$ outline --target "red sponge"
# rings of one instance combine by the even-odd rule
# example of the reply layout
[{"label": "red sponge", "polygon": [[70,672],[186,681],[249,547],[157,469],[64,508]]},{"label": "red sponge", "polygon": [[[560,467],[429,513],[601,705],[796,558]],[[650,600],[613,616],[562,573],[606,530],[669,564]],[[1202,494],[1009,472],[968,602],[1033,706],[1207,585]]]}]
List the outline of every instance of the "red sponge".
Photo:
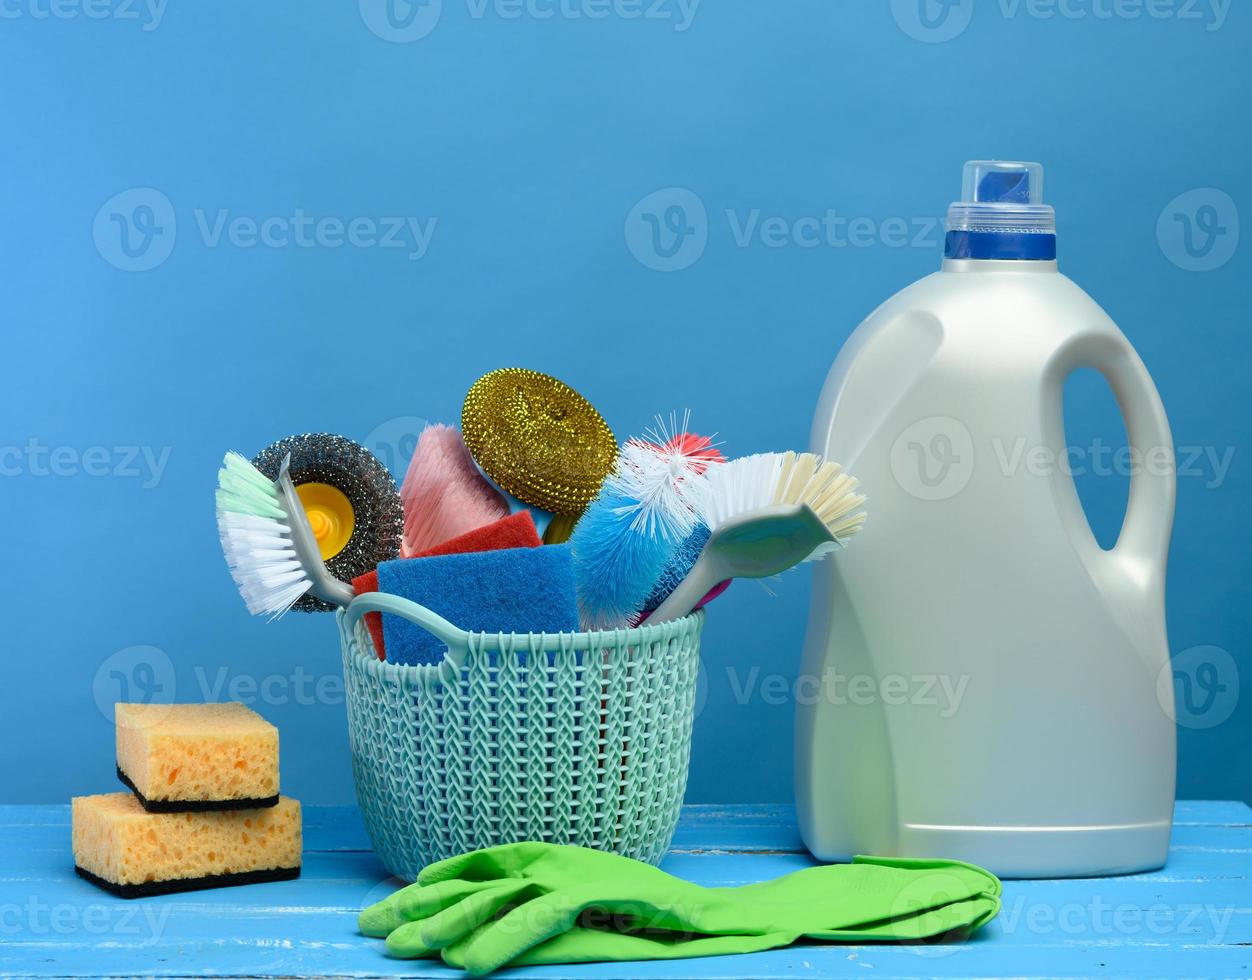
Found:
[{"label": "red sponge", "polygon": [[[442,555],[491,551],[527,547],[539,547],[542,543],[530,512],[525,510],[467,532],[411,557],[419,558]],[[366,613],[365,621],[380,660],[385,660],[382,619],[380,613]],[[378,591],[378,574],[376,569],[354,578],[353,583],[356,594]]]}]

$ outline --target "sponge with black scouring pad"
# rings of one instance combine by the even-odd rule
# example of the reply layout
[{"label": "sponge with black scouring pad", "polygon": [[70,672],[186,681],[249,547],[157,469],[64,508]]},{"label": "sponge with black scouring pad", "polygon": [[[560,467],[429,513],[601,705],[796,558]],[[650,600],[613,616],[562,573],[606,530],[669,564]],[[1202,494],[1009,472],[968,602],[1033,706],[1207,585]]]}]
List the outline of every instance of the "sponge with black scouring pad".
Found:
[{"label": "sponge with black scouring pad", "polygon": [[142,806],[150,812],[176,812],[247,809],[277,805],[279,798],[279,737],[277,729],[253,710],[238,702],[196,704],[163,704],[119,703],[115,705],[117,775],[131,789]]},{"label": "sponge with black scouring pad", "polygon": [[218,812],[156,814],[145,811],[131,793],[115,793],[72,798],[72,847],[77,874],[121,898],[129,898],[299,877],[302,848],[301,808],[298,801],[284,797],[272,808]]}]

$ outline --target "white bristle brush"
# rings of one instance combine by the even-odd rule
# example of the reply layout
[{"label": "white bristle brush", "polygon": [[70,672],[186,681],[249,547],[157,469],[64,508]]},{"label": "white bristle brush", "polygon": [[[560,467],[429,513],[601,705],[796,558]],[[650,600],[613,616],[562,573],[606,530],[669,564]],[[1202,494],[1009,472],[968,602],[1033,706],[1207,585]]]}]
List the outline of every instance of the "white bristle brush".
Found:
[{"label": "white bristle brush", "polygon": [[271,481],[240,454],[227,452],[219,472],[216,496],[217,519],[222,546],[231,573],[250,612],[279,617],[307,592],[338,607],[348,604],[354,596],[352,588],[329,574],[288,472],[288,460],[283,463],[277,480]]},{"label": "white bristle brush", "polygon": [[856,492],[858,482],[835,463],[809,453],[784,452],[746,456],[712,468],[691,486],[690,497],[711,535],[695,565],[673,593],[650,616],[648,622],[662,622],[687,615],[711,588],[731,578],[761,578],[775,575],[799,563],[824,557],[860,530],[865,521],[864,496]]}]

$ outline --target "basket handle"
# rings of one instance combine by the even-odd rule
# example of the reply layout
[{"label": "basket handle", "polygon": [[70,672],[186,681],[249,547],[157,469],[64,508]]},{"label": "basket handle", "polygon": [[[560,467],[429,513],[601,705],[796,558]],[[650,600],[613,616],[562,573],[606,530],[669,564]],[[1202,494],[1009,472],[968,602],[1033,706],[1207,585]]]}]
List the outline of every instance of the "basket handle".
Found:
[{"label": "basket handle", "polygon": [[[415,602],[389,593],[373,592],[360,594],[350,602],[345,610],[346,624],[353,631],[365,613],[376,612],[398,615],[432,634],[447,646],[447,653],[443,662],[435,667],[446,681],[462,671],[469,648],[470,634],[452,624],[427,607]],[[437,665],[421,665],[428,668]]]}]

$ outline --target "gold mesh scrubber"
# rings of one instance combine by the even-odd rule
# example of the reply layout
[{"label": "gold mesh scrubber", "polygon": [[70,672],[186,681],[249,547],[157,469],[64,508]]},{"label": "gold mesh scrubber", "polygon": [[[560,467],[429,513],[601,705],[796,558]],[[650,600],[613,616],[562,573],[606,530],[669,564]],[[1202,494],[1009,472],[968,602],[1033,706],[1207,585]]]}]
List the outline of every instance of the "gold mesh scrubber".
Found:
[{"label": "gold mesh scrubber", "polygon": [[481,469],[499,486],[523,502],[557,514],[577,516],[586,508],[617,461],[617,439],[603,418],[583,396],[554,377],[526,369],[507,368],[489,372],[473,384],[464,401],[461,426],[464,440]]}]

